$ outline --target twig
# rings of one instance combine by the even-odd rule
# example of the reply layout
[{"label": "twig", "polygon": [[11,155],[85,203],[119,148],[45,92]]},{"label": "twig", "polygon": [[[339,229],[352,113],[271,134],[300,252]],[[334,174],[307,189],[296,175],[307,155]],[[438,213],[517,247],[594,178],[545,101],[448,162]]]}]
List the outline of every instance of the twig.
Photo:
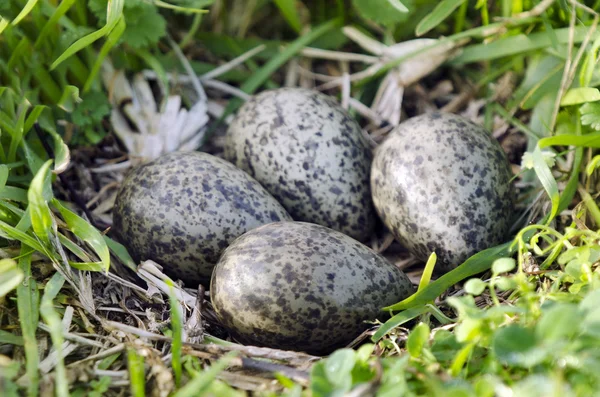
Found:
[{"label": "twig", "polygon": [[243,63],[257,54],[263,51],[267,47],[263,44],[258,46],[235,58],[228,62],[200,76],[201,81],[213,79],[229,71]]},{"label": "twig", "polygon": [[302,50],[301,53],[303,56],[322,59],[338,61],[361,62],[370,64],[378,62],[379,58],[377,57],[361,54],[344,52],[327,50],[320,49],[307,47]]}]

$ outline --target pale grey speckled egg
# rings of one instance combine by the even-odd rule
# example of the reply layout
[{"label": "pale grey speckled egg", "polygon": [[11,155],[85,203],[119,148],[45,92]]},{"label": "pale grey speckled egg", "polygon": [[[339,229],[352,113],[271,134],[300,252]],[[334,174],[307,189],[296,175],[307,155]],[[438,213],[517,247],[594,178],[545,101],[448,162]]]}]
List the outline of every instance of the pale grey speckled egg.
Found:
[{"label": "pale grey speckled egg", "polygon": [[282,206],[255,180],[226,161],[205,153],[195,152],[175,152],[160,157],[133,170],[124,181],[117,196],[113,214],[113,230],[118,240],[124,244],[137,261],[151,259],[165,267],[166,273],[182,280],[190,286],[197,286],[199,282],[208,281],[221,253],[233,240],[247,231],[268,223],[291,219]]},{"label": "pale grey speckled egg", "polygon": [[282,349],[303,351],[314,354],[324,354],[350,342],[368,326],[364,321],[376,319],[382,308],[404,299],[414,291],[411,282],[403,272],[367,247],[344,234],[319,225],[301,222],[277,222],[254,229],[237,239],[225,250],[214,271],[210,288],[212,303],[219,318],[235,339],[243,343]]},{"label": "pale grey speckled egg", "polygon": [[282,88],[276,90],[266,91],[253,97],[243,105],[227,131],[225,147],[225,158],[257,179],[287,210],[295,220],[320,224],[342,232],[363,242],[372,234],[376,218],[370,195],[369,176],[372,157],[371,150],[359,126],[334,99],[318,92],[299,88]]},{"label": "pale grey speckled egg", "polygon": [[510,181],[512,174],[506,156],[498,142],[482,127],[458,115],[437,112],[412,118],[400,124],[376,150],[371,173],[371,185],[374,203],[379,216],[402,244],[420,259],[425,260],[434,250],[439,258],[435,269],[439,272],[445,272],[453,268],[475,253],[506,241],[513,210],[513,195]]}]

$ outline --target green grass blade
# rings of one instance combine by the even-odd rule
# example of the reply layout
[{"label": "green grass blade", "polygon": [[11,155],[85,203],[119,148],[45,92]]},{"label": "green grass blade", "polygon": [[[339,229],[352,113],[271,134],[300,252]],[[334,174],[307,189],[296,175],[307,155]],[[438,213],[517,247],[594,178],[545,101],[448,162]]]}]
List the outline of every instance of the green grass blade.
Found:
[{"label": "green grass blade", "polygon": [[10,170],[6,164],[0,164],[0,193],[2,192],[5,187],[6,183],[8,179],[9,173]]},{"label": "green grass blade", "polygon": [[37,4],[38,0],[28,0],[28,1],[17,16],[11,23],[14,26],[18,24],[24,18],[30,13],[35,6]]},{"label": "green grass blade", "polygon": [[216,378],[218,374],[224,370],[235,356],[236,352],[232,352],[222,357],[207,370],[199,374],[192,379],[184,386],[171,396],[173,397],[193,397],[202,395],[210,385]]},{"label": "green grass blade", "polygon": [[62,348],[64,338],[61,320],[59,315],[55,309],[53,301],[58,294],[64,284],[65,280],[61,273],[56,272],[46,284],[40,307],[40,313],[50,329],[50,334],[54,349],[56,350],[58,358],[55,370],[55,375],[56,395],[60,397],[64,397],[69,395],[69,387],[65,369]]},{"label": "green grass blade", "polygon": [[145,397],[145,380],[144,357],[138,354],[135,349],[129,348],[127,352],[130,388],[131,388],[131,395],[134,397]]},{"label": "green grass blade", "polygon": [[[320,25],[306,34],[298,38],[259,69],[247,80],[240,86],[241,90],[249,94],[252,94],[265,83],[274,72],[278,70],[281,66],[305,47],[318,38],[342,24],[340,19],[335,19]],[[231,100],[220,119],[222,120],[237,109],[241,105],[241,101],[237,100]]]},{"label": "green grass blade", "polygon": [[112,48],[116,45],[118,41],[121,37],[125,30],[126,26],[125,20],[122,16],[118,21],[114,29],[108,34],[107,39],[103,45],[101,49],[97,55],[94,64],[84,85],[83,91],[86,92],[90,89],[95,79],[101,68],[103,62],[106,57]]},{"label": "green grass blade", "polygon": [[2,298],[18,286],[20,282],[24,279],[24,274],[22,270],[17,267],[17,263],[11,259],[2,259],[0,262],[0,299]]},{"label": "green grass blade", "polygon": [[29,115],[25,121],[24,126],[24,134],[26,134],[30,131],[34,124],[40,116],[45,109],[48,109],[48,107],[43,105],[36,105],[32,110]]},{"label": "green grass blade", "polygon": [[19,115],[14,128],[14,133],[10,142],[10,144],[7,158],[8,162],[12,162],[16,161],[16,153],[19,146],[23,138],[26,112],[26,106],[22,104],[19,108]]},{"label": "green grass blade", "polygon": [[7,20],[0,16],[0,35],[4,31],[9,24],[9,22]]},{"label": "green grass blade", "polygon": [[159,0],[154,0],[153,3],[157,6],[162,8],[169,9],[180,12],[196,14],[201,14],[206,13],[209,11],[204,9],[199,8],[185,7],[179,6],[172,4]]},{"label": "green grass blade", "polygon": [[371,338],[374,343],[378,341],[396,327],[401,325],[407,322],[428,311],[430,309],[426,306],[418,306],[401,312],[391,318],[383,324]]},{"label": "green grass blade", "polygon": [[103,237],[109,248],[112,253],[125,265],[133,271],[137,271],[137,267],[135,262],[129,254],[125,246],[119,243],[104,234]]},{"label": "green grass blade", "polygon": [[583,135],[566,134],[543,138],[538,142],[539,147],[542,148],[550,146],[574,146],[579,147],[600,148],[600,132],[594,133]]},{"label": "green grass blade", "polygon": [[164,89],[166,98],[169,94],[169,80],[166,71],[160,61],[149,52],[147,50],[139,49],[135,50],[135,54],[141,58],[156,74]]},{"label": "green grass blade", "polygon": [[484,250],[472,256],[459,266],[437,279],[421,290],[402,301],[398,303],[383,309],[396,311],[400,310],[404,310],[428,304],[432,302],[445,291],[452,286],[465,279],[489,269],[495,260],[504,257],[510,256],[515,252],[515,248],[511,248],[512,241],[501,245]]},{"label": "green grass blade", "polygon": [[301,34],[302,25],[301,21],[296,9],[296,0],[274,0],[274,2],[279,9],[284,18],[296,33]]},{"label": "green grass blade", "polygon": [[268,62],[247,80],[241,87],[242,91],[252,95],[266,80],[286,62],[305,47],[318,38],[342,24],[340,19],[335,19],[320,25],[301,37],[297,39],[288,46],[280,53]]},{"label": "green grass blade", "polygon": [[169,280],[169,297],[171,318],[172,338],[171,350],[172,352],[172,358],[171,362],[175,378],[176,387],[180,387],[182,372],[182,363],[181,359],[182,355],[182,313],[180,313],[180,305],[176,297],[174,288],[171,282]]},{"label": "green grass blade", "polygon": [[54,172],[59,173],[63,172],[67,167],[70,161],[70,151],[68,147],[63,140],[60,134],[58,134],[55,130],[51,129],[45,129],[47,133],[51,135],[53,139],[54,157]]},{"label": "green grass blade", "polygon": [[106,271],[103,263],[101,262],[78,262],[68,261],[69,265],[74,268],[83,271],[100,272],[104,272]]},{"label": "green grass blade", "polygon": [[539,145],[531,154],[535,172],[537,176],[548,195],[551,200],[552,206],[550,216],[547,222],[551,221],[557,215],[560,197],[557,183],[553,176],[549,166],[546,162],[539,147]]},{"label": "green grass blade", "polygon": [[437,260],[437,256],[435,252],[433,252],[428,259],[427,263],[426,263],[424,271],[421,277],[417,291],[419,291],[426,287],[429,283]]},{"label": "green grass blade", "polygon": [[9,238],[21,242],[22,244],[26,244],[35,250],[40,252],[46,255],[50,255],[46,248],[37,240],[26,233],[20,230],[16,227],[14,227],[4,222],[0,221],[0,232],[5,235]]},{"label": "green grass blade", "polygon": [[0,343],[6,344],[10,344],[18,346],[24,346],[24,342],[22,337],[11,333],[6,331],[0,330]]},{"label": "green grass blade", "polygon": [[600,92],[597,88],[587,87],[576,87],[578,88],[573,88],[567,91],[561,100],[561,106],[567,106],[583,104],[588,102],[592,102],[600,100]]},{"label": "green grass blade", "polygon": [[[506,37],[490,43],[480,44],[476,44],[465,48],[459,56],[450,61],[450,65],[457,66],[463,64],[495,59],[507,56],[529,52],[547,48],[552,45],[552,40],[546,32],[540,32],[527,35],[523,34]],[[585,26],[574,27],[574,44],[582,42],[588,32],[589,27]],[[555,29],[556,38],[560,44],[569,44],[569,28]],[[598,37],[600,33],[596,32],[592,38]]]},{"label": "green grass blade", "polygon": [[11,200],[23,203],[27,203],[27,191],[23,189],[11,186],[4,186],[2,190],[0,190],[0,199],[4,199]]},{"label": "green grass blade", "polygon": [[67,112],[73,112],[77,103],[79,103],[81,100],[79,93],[79,88],[75,86],[71,85],[67,85],[62,92],[61,96],[57,102],[57,104],[59,107]]},{"label": "green grass blade", "polygon": [[18,263],[19,267],[23,272],[25,276],[25,282],[19,284],[17,288],[17,306],[21,331],[24,343],[24,348],[26,360],[26,375],[28,380],[27,389],[27,395],[31,397],[39,395],[39,375],[38,370],[39,366],[38,347],[38,343],[36,337],[36,331],[39,320],[39,293],[35,279],[31,275],[31,260],[32,250],[22,243],[21,250],[21,254]]},{"label": "green grass blade", "polygon": [[420,21],[416,28],[416,35],[420,36],[428,32],[437,26],[445,20],[455,10],[463,4],[467,0],[443,0],[435,7],[433,11]]},{"label": "green grass blade", "polygon": [[40,32],[34,44],[34,49],[39,49],[46,38],[49,34],[55,27],[62,16],[69,10],[76,0],[62,0],[57,8],[50,18],[46,23]]},{"label": "green grass blade", "polygon": [[94,227],[82,218],[65,207],[56,199],[52,199],[52,205],[57,208],[72,233],[92,247],[100,259],[102,264],[104,271],[108,272],[110,265],[110,253],[107,245],[101,233]]},{"label": "green grass blade", "polygon": [[66,49],[50,66],[50,70],[54,70],[58,66],[67,59],[84,48],[89,46],[99,39],[107,35],[114,29],[118,22],[117,20],[109,24],[107,21],[107,24],[98,30],[85,36],[78,40]]},{"label": "green grass blade", "polygon": [[48,160],[42,167],[35,176],[32,181],[28,193],[28,197],[31,222],[35,234],[48,246],[50,242],[49,234],[54,230],[54,222],[53,217],[45,197],[44,196],[45,185],[49,183],[50,171],[52,160]]}]

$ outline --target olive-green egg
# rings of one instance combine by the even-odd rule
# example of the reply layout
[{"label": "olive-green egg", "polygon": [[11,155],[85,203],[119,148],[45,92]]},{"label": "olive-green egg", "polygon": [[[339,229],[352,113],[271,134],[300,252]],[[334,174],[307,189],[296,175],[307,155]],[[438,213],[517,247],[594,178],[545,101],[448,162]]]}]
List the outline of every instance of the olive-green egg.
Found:
[{"label": "olive-green egg", "polygon": [[413,289],[410,281],[404,273],[384,258],[359,242],[341,233],[319,225],[301,222],[277,222],[254,229],[235,240],[224,252],[215,269],[211,281],[210,292],[213,306],[218,317],[234,338],[243,343],[289,350],[303,351],[314,354],[325,354],[352,341],[368,326],[365,321],[374,320],[381,314],[380,310],[409,296]]},{"label": "olive-green egg", "polygon": [[291,219],[282,206],[254,179],[228,162],[208,154],[199,152],[174,152],[162,156],[131,171],[123,182],[117,196],[113,213],[113,231],[119,241],[125,245],[136,261],[151,259],[163,266],[167,274],[180,279],[190,286],[209,280],[213,268],[222,252],[233,240],[249,230],[268,223]]},{"label": "olive-green egg", "polygon": [[473,254],[506,241],[513,213],[513,192],[511,185],[512,174],[509,163],[499,143],[482,127],[458,115],[437,112],[412,118],[400,124],[376,150],[371,173],[371,186],[374,205],[380,217],[398,240],[418,258],[426,260],[433,251],[437,253],[436,271],[445,272],[460,264]]},{"label": "olive-green egg", "polygon": [[248,100],[240,109],[227,130],[225,146],[225,158],[254,177],[281,203],[295,220],[320,224],[342,232],[361,241],[367,240],[372,234],[377,216],[374,211],[370,195],[369,177],[372,155],[371,149],[358,124],[333,98],[318,92],[299,88],[283,88],[262,92]]}]

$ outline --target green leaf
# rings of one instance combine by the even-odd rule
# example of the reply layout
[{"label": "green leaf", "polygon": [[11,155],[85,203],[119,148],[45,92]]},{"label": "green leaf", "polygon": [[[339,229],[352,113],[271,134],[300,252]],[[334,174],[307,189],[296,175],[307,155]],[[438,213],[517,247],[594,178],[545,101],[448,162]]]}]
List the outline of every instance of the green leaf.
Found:
[{"label": "green leaf", "polygon": [[516,261],[512,258],[501,258],[496,260],[495,260],[493,264],[492,265],[492,272],[496,275],[509,272],[513,270],[516,266]]},{"label": "green leaf", "polygon": [[10,23],[14,26],[16,25],[24,18],[30,13],[35,6],[37,4],[38,0],[28,0],[26,4],[21,10],[17,17],[13,19],[14,20]]},{"label": "green leaf", "polygon": [[296,0],[274,0],[281,13],[288,23],[297,33],[301,33],[302,25],[300,18],[296,9]]},{"label": "green leaf", "polygon": [[[538,33],[526,34],[522,33],[514,36],[506,36],[493,42],[473,45],[464,48],[460,55],[453,59],[450,64],[456,66],[463,64],[495,59],[512,55],[535,51],[552,46],[552,39],[547,32],[540,32]],[[575,44],[582,42],[585,38],[589,30],[588,26],[578,26],[573,29],[573,38]],[[570,28],[563,28],[561,29],[555,29],[556,39],[560,44],[569,44]],[[592,37],[597,37],[598,33],[597,31]]]},{"label": "green leaf", "polygon": [[372,342],[377,342],[395,328],[415,318],[420,315],[425,313],[429,310],[427,306],[418,306],[403,311],[397,314],[384,323],[371,338]]},{"label": "green leaf", "polygon": [[123,35],[123,41],[135,49],[140,49],[149,47],[157,44],[159,40],[165,36],[167,29],[166,22],[155,7],[149,4],[143,3],[138,3],[133,7],[128,7],[124,12],[124,16],[127,27]]},{"label": "green leaf", "polygon": [[182,355],[182,319],[183,315],[180,311],[180,306],[178,302],[172,282],[169,279],[167,282],[169,286],[169,297],[171,318],[172,340],[171,348],[172,356],[171,364],[175,375],[175,383],[178,388],[181,383],[182,369],[181,359]]},{"label": "green leaf", "polygon": [[592,133],[584,135],[566,134],[544,138],[540,139],[537,146],[541,148],[551,146],[572,146],[581,147],[600,148],[600,132],[596,133]]},{"label": "green leaf", "polygon": [[50,67],[50,70],[53,70],[64,61],[82,49],[89,46],[99,39],[109,34],[119,21],[121,16],[122,16],[124,0],[109,0],[107,7],[108,12],[107,19],[107,23],[100,29],[78,40],[70,46],[54,61]]},{"label": "green leaf", "polygon": [[120,261],[133,271],[137,271],[137,267],[135,262],[129,254],[125,246],[119,243],[105,235],[103,237],[107,245],[114,255],[118,257]]},{"label": "green leaf", "polygon": [[28,381],[27,390],[28,396],[37,396],[39,392],[39,371],[38,342],[36,338],[36,330],[38,326],[39,318],[39,293],[35,279],[31,273],[31,262],[32,250],[24,244],[22,244],[18,265],[26,277],[24,282],[19,284],[17,288],[17,300],[18,318],[23,338],[26,361],[26,378]]},{"label": "green leaf", "polygon": [[598,51],[600,48],[600,36],[598,36],[587,53],[586,57],[582,63],[580,70],[580,78],[579,80],[580,86],[585,87],[589,86],[592,81],[594,72],[595,66],[597,62]]},{"label": "green leaf", "polygon": [[2,192],[5,187],[9,174],[9,169],[7,165],[5,164],[0,164],[0,192]]},{"label": "green leaf", "polygon": [[516,248],[510,242],[481,251],[468,259],[462,264],[429,284],[428,286],[400,302],[391,306],[384,308],[384,310],[403,310],[427,304],[433,301],[445,291],[452,286],[465,279],[489,269],[494,261],[499,258],[510,256],[515,252]]},{"label": "green leaf", "polygon": [[134,348],[129,348],[127,351],[127,359],[129,376],[129,380],[131,392],[131,396],[136,397],[145,397],[145,380],[144,357],[138,353]]},{"label": "green leaf", "polygon": [[416,291],[419,291],[426,287],[429,283],[437,260],[437,256],[435,252],[432,252],[427,262],[419,283],[418,290]]},{"label": "green leaf", "polygon": [[48,160],[36,174],[31,182],[28,192],[28,197],[31,222],[35,233],[45,244],[49,244],[50,240],[49,235],[55,231],[55,226],[53,217],[45,197],[44,196],[45,185],[49,184],[50,168],[53,160]]},{"label": "green leaf", "polygon": [[[0,235],[4,235],[3,237],[9,238],[20,242],[29,246],[37,251],[41,252],[48,256],[52,256],[50,252],[43,246],[42,246],[38,240],[30,236],[26,233],[4,222],[0,221]],[[20,221],[23,222],[23,219]]]},{"label": "green leaf", "polygon": [[[534,165],[534,169],[537,176],[548,195],[551,200],[552,206],[551,212],[547,222],[550,222],[557,214],[560,197],[557,183],[552,174],[540,149],[541,145],[540,143],[532,153],[532,160]],[[558,135],[557,137],[545,138],[546,139],[559,138]]]},{"label": "green leaf", "polygon": [[357,11],[363,18],[368,19],[374,22],[382,25],[391,26],[407,20],[409,9],[414,9],[414,1],[412,0],[395,1],[385,0],[353,0],[352,2]]},{"label": "green leaf", "polygon": [[266,80],[286,62],[304,48],[319,37],[339,26],[341,21],[338,19],[334,19],[318,26],[306,34],[297,39],[281,52],[264,65],[245,82],[241,87],[242,91],[252,95]]},{"label": "green leaf", "polygon": [[82,101],[79,103],[71,114],[71,121],[80,128],[98,125],[103,119],[105,117],[110,114],[111,109],[106,94],[100,91],[96,91],[92,90],[85,93],[82,97]]},{"label": "green leaf", "polygon": [[76,0],[62,0],[52,15],[50,19],[47,21],[36,39],[34,46],[35,49],[39,49],[43,43],[46,38],[50,33],[56,26],[62,17],[72,6]]},{"label": "green leaf", "polygon": [[168,76],[166,71],[162,65],[157,58],[153,56],[149,51],[140,49],[141,50],[135,50],[135,54],[138,56],[156,73],[159,80],[162,84],[165,92],[165,96],[168,96],[169,86],[170,86]]},{"label": "green leaf", "polygon": [[62,347],[64,340],[62,325],[60,317],[54,307],[53,301],[56,297],[64,284],[65,280],[61,273],[56,272],[46,284],[40,307],[40,313],[49,327],[51,339],[58,358],[55,368],[55,388],[57,396],[67,396],[69,392],[69,388],[63,356]]},{"label": "green leaf", "polygon": [[433,11],[420,21],[416,28],[416,32],[414,33],[418,36],[421,36],[437,26],[442,22],[455,10],[463,4],[467,0],[443,0],[437,4]]},{"label": "green leaf", "polygon": [[79,95],[79,88],[71,85],[67,85],[64,89],[60,98],[57,103],[59,107],[67,112],[72,112],[75,108],[77,103],[81,102],[81,99]]},{"label": "green leaf", "polygon": [[57,208],[72,233],[92,247],[100,259],[101,261],[101,268],[106,272],[108,272],[110,265],[110,253],[107,245],[101,233],[97,229],[82,218],[65,207],[56,199],[52,199],[53,206]]},{"label": "green leaf", "polygon": [[536,327],[536,333],[539,338],[549,341],[555,341],[564,338],[570,338],[576,335],[579,331],[579,325],[581,321],[581,315],[578,311],[577,305],[570,303],[554,303],[544,310],[540,319]]},{"label": "green leaf", "polygon": [[18,286],[24,278],[24,274],[22,270],[17,267],[17,263],[11,259],[2,259],[0,262],[0,299]]},{"label": "green leaf", "polygon": [[413,328],[408,337],[406,344],[407,349],[409,353],[412,357],[420,357],[424,346],[428,343],[429,337],[431,332],[429,327],[426,323],[421,322],[417,326]]},{"label": "green leaf", "polygon": [[3,32],[9,24],[8,20],[4,19],[1,15],[0,17],[0,34],[4,33]]},{"label": "green leaf", "polygon": [[587,87],[578,87],[576,88],[572,88],[567,91],[561,100],[561,106],[567,106],[583,104],[585,103],[599,101],[600,99],[600,92],[597,88]]},{"label": "green leaf", "polygon": [[513,324],[506,327],[502,328],[495,332],[492,344],[492,348],[499,361],[512,365],[520,365],[528,367],[534,365],[538,360],[531,352],[537,342],[534,331],[515,324]]},{"label": "green leaf", "polygon": [[476,278],[472,278],[467,281],[464,286],[465,291],[470,294],[476,296],[481,295],[487,286],[487,283],[486,283],[480,279]]},{"label": "green leaf", "polygon": [[0,330],[0,344],[10,344],[18,346],[24,346],[24,344],[23,337],[14,334],[6,331]]},{"label": "green leaf", "polygon": [[350,349],[341,349],[336,351],[325,360],[324,367],[325,375],[330,383],[339,389],[349,391],[352,385],[352,373],[351,373],[356,361],[356,355],[354,351]]},{"label": "green leaf", "polygon": [[596,102],[594,103],[587,103],[581,106],[580,110],[581,116],[581,123],[584,125],[588,125],[595,130],[600,131],[600,102]]},{"label": "green leaf", "polygon": [[84,85],[83,92],[87,92],[91,87],[95,80],[97,75],[99,72],[105,59],[110,51],[117,43],[123,34],[125,30],[126,26],[125,21],[123,17],[121,17],[112,31],[108,34],[107,39],[103,45],[100,51],[97,55],[91,70]]},{"label": "green leaf", "polygon": [[51,129],[46,129],[46,132],[50,134],[53,138],[54,156],[54,167],[53,171],[55,174],[59,174],[66,170],[70,161],[70,151],[68,147],[63,140],[60,134],[58,134],[55,130]]},{"label": "green leaf", "polygon": [[207,370],[197,375],[186,383],[187,384],[171,395],[173,397],[193,397],[202,395],[219,374],[221,372],[228,366],[232,359],[236,356],[236,352],[231,352],[221,358]]},{"label": "green leaf", "polygon": [[[184,13],[190,13],[197,14],[206,13],[209,11],[199,8],[203,6],[197,7],[184,7],[168,3],[161,0],[153,0],[153,4],[159,7],[176,11]],[[209,2],[200,2],[203,3],[211,3]]]}]

